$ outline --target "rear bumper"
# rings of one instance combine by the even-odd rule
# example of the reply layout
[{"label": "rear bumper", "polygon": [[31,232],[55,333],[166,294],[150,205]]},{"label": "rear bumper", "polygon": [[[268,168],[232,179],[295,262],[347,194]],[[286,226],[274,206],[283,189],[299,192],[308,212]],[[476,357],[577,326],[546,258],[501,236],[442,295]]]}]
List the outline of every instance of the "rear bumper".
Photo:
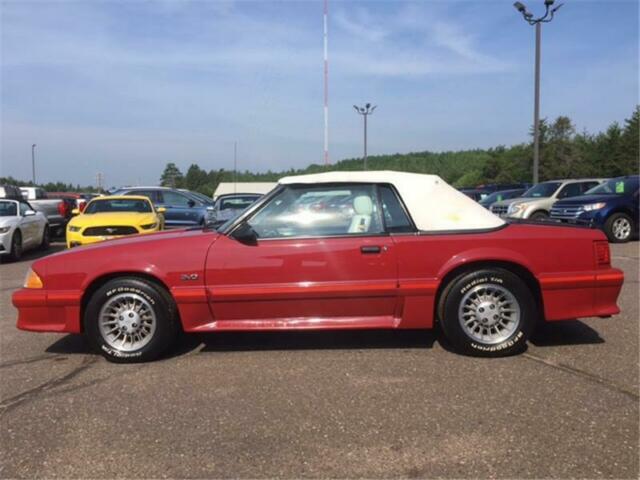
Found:
[{"label": "rear bumper", "polygon": [[18,310],[17,328],[22,330],[44,332],[62,332],[77,333],[81,332],[80,317],[82,291],[63,291],[49,292],[43,289],[19,289],[12,296],[12,303]]},{"label": "rear bumper", "polygon": [[614,268],[603,270],[571,274],[559,274],[547,275],[539,278],[543,297],[545,320],[551,321],[590,317],[607,317],[619,313],[620,310],[616,303],[624,281],[624,275],[622,271]]}]

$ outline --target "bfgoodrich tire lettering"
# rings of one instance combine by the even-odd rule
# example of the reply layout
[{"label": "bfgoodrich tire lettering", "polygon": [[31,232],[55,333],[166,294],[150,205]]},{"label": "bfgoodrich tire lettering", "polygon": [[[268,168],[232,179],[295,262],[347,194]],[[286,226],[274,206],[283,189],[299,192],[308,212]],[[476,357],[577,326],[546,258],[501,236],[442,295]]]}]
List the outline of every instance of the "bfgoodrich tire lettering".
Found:
[{"label": "bfgoodrich tire lettering", "polygon": [[527,340],[536,321],[537,311],[532,294],[523,280],[510,271],[500,268],[488,268],[460,275],[453,280],[446,288],[440,302],[440,318],[444,333],[455,349],[463,353],[480,356],[505,356],[520,352],[525,348]]},{"label": "bfgoodrich tire lettering", "polygon": [[162,288],[146,280],[133,277],[127,277],[109,281],[95,292],[89,300],[84,317],[85,331],[93,348],[110,361],[122,363],[144,362],[156,359],[172,345],[179,331],[176,307],[170,295]]}]

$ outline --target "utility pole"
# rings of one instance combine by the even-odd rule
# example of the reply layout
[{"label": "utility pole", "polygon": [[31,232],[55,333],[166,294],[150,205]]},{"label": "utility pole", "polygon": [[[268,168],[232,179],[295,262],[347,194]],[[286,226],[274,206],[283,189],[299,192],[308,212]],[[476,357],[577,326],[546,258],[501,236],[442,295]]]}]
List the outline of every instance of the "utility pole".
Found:
[{"label": "utility pole", "polygon": [[324,18],[323,16],[324,24],[323,38],[324,54],[324,73],[323,77],[324,81],[324,162],[325,166],[329,165],[329,155],[328,151],[329,147],[328,118],[329,113],[328,110],[328,0],[324,0]]},{"label": "utility pole", "polygon": [[367,116],[372,115],[377,106],[372,106],[369,102],[363,107],[359,107],[353,104],[353,106],[357,113],[363,116],[364,120],[364,154],[363,156],[364,170],[367,170],[367,157],[368,159],[367,150]]},{"label": "utility pole", "polygon": [[548,23],[552,21],[556,12],[564,5],[560,4],[554,8],[551,8],[556,0],[545,0],[545,14],[538,18],[534,18],[532,13],[529,12],[524,4],[518,1],[514,2],[514,7],[522,14],[525,21],[531,25],[535,25],[535,75],[534,98],[534,142],[533,175],[533,184],[539,183],[540,137],[539,125],[540,123],[540,76],[541,42],[541,23]]},{"label": "utility pole", "polygon": [[34,187],[36,183],[36,179],[35,160],[35,149],[37,145],[36,144],[32,144],[32,182],[34,185]]},{"label": "utility pole", "polygon": [[238,141],[234,142],[234,170],[233,177],[234,189],[234,193],[237,193],[237,146],[237,142]]}]

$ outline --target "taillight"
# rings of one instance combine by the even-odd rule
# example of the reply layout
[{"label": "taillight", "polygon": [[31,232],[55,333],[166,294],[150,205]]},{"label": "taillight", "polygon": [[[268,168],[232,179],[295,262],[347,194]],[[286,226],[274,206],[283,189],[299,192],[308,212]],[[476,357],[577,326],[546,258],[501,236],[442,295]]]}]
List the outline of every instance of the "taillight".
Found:
[{"label": "taillight", "polygon": [[62,217],[66,217],[68,214],[68,207],[66,203],[67,202],[61,201],[62,202],[58,204],[58,212]]},{"label": "taillight", "polygon": [[610,257],[610,250],[608,241],[598,241],[594,242],[596,262],[598,266],[609,266],[611,258]]}]

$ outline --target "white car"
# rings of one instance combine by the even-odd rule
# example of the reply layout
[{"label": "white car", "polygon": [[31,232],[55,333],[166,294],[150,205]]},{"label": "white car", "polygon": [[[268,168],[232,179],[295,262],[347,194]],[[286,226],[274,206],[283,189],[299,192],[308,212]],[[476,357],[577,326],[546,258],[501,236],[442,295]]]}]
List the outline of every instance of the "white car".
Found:
[{"label": "white car", "polygon": [[23,251],[36,248],[48,249],[49,245],[49,227],[47,219],[41,212],[37,212],[25,201],[5,199],[0,199],[0,256],[8,256],[13,260],[18,260],[22,255]]}]

